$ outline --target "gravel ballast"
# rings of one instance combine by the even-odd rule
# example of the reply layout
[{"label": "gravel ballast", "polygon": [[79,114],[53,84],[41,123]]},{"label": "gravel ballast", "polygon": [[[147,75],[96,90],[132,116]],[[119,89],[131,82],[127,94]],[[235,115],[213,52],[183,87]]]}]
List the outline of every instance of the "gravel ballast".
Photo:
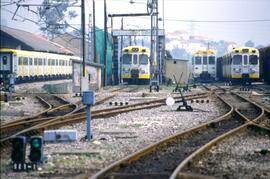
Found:
[{"label": "gravel ballast", "polygon": [[214,147],[212,147],[207,157],[204,158],[191,164],[187,172],[199,173],[204,175],[213,176],[220,178],[270,178],[270,153],[263,154],[259,151],[270,149],[270,135],[266,133],[260,133],[256,131],[249,129],[248,132],[242,132],[230,138],[224,142]]},{"label": "gravel ballast", "polygon": [[[192,112],[177,112],[178,103],[172,106],[163,106],[156,108],[130,112],[105,119],[96,119],[92,121],[93,141],[89,142],[85,141],[86,127],[85,122],[63,127],[61,129],[76,129],[78,132],[78,141],[73,143],[61,143],[45,144],[44,152],[48,158],[47,162],[42,166],[38,172],[22,173],[15,173],[8,169],[0,175],[3,178],[26,178],[53,177],[62,176],[69,177],[87,172],[93,174],[112,163],[163,138],[196,126],[202,123],[212,119],[224,113],[225,109],[220,108],[221,102],[211,98],[209,103],[191,103],[192,107],[198,111]],[[149,98],[146,100],[153,100],[153,98],[163,98],[169,95],[168,91],[148,94],[148,89],[133,93],[123,93],[110,101],[129,101],[130,104],[138,102],[143,95]],[[106,102],[102,107],[110,107],[109,102]],[[201,91],[197,89],[195,93]],[[9,162],[6,158],[5,163]]]}]

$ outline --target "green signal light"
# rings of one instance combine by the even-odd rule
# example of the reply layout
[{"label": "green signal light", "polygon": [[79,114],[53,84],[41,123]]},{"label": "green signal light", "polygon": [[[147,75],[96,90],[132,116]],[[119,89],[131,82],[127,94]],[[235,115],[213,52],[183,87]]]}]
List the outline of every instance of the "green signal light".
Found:
[{"label": "green signal light", "polygon": [[40,140],[38,139],[33,139],[31,143],[31,146],[34,148],[38,148],[42,145],[40,145]]}]

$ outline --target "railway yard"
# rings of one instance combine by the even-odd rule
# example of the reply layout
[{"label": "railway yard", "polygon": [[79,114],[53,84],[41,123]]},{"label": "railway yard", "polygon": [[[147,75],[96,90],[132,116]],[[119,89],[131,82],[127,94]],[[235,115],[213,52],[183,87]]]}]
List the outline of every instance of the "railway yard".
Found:
[{"label": "railway yard", "polygon": [[[93,138],[91,142],[86,141],[86,116],[84,106],[81,101],[81,97],[77,97],[72,94],[49,94],[42,88],[43,82],[39,85],[19,84],[17,91],[7,103],[2,93],[1,110],[1,178],[75,178],[199,178],[270,178],[270,99],[269,92],[270,86],[261,84],[246,87],[238,86],[226,86],[222,83],[208,84],[200,84],[195,88],[191,88],[183,94],[187,104],[192,107],[194,111],[177,111],[178,106],[182,104],[183,100],[178,92],[172,92],[175,86],[161,86],[160,91],[150,93],[148,85],[111,86],[99,90],[96,94],[96,103],[91,109]],[[13,172],[10,165],[10,158],[11,138],[17,135],[31,136],[36,135],[43,135],[43,132],[50,129],[72,129],[77,131],[77,140],[72,142],[64,142],[44,143],[44,155],[46,159],[43,165],[39,165],[37,171],[25,172]],[[174,105],[166,105],[167,98],[172,96],[175,101]],[[31,85],[31,93],[27,90]],[[63,81],[69,84],[69,79]]]}]

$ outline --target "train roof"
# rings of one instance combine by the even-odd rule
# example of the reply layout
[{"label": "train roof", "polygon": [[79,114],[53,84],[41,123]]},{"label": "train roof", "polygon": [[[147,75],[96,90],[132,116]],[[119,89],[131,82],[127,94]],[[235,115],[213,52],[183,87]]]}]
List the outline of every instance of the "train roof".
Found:
[{"label": "train roof", "polygon": [[237,47],[239,48],[235,48],[230,52],[233,53],[259,53],[259,50],[257,48],[251,47]]},{"label": "train roof", "polygon": [[215,51],[211,49],[207,50],[198,50],[193,54],[196,55],[215,55]]},{"label": "train roof", "polygon": [[77,56],[68,55],[53,53],[42,52],[32,51],[23,50],[13,49],[4,48],[0,48],[0,52],[8,52],[18,55],[27,56],[25,57],[30,56],[39,58],[38,57],[44,58],[43,57],[45,56],[51,58],[57,58],[66,57],[78,60],[81,58]]},{"label": "train roof", "polygon": [[131,52],[141,52],[145,51],[146,53],[150,53],[150,49],[148,47],[138,46],[129,46],[122,49],[123,52],[128,52],[126,51]]}]

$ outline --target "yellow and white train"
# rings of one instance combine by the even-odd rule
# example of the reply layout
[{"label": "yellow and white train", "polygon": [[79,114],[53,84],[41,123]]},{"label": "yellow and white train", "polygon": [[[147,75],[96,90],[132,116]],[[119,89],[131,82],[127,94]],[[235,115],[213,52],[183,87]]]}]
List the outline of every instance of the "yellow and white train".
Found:
[{"label": "yellow and white train", "polygon": [[216,80],[216,56],[214,51],[209,49],[210,50],[199,50],[194,53],[192,60],[193,75],[194,81],[199,82],[211,82],[215,80]]},{"label": "yellow and white train", "polygon": [[60,79],[71,78],[72,74],[72,59],[79,60],[79,57],[67,55],[58,54],[41,52],[20,50],[10,49],[0,49],[0,66],[1,64],[0,73],[0,77],[1,83],[7,82],[12,75],[16,78],[16,83],[25,82],[35,81],[39,80]]},{"label": "yellow and white train", "polygon": [[149,48],[144,47],[140,46],[129,46],[122,49],[122,78],[124,82],[140,84],[138,83],[148,83],[150,79],[150,62],[149,58],[150,56],[150,52]]},{"label": "yellow and white train", "polygon": [[240,48],[235,48],[228,54],[218,59],[221,62],[217,63],[222,67],[218,67],[222,73],[219,75],[222,75],[222,78],[230,82],[237,82],[250,83],[255,81],[259,81],[260,77],[260,68],[259,51],[258,49],[249,47],[238,47]]}]

